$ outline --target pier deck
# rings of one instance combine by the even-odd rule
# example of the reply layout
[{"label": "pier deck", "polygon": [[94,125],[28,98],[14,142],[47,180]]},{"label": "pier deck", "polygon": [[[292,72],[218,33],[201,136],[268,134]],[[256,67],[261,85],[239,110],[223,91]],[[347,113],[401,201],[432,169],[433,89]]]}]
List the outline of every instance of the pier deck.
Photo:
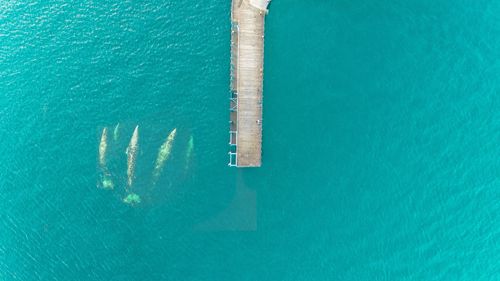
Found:
[{"label": "pier deck", "polygon": [[261,167],[262,127],[262,101],[263,79],[264,33],[264,21],[267,10],[268,0],[233,0],[232,5],[231,64],[230,130],[230,141],[231,149],[229,153],[230,157],[229,165],[240,167]]}]

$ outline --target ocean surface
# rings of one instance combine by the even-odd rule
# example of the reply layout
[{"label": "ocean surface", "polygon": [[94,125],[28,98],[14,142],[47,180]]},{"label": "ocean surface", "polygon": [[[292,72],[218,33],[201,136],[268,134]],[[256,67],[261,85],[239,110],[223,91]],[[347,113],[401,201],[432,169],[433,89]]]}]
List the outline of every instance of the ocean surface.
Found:
[{"label": "ocean surface", "polygon": [[[500,0],[319,0],[313,1],[273,0],[266,21],[263,139],[263,166],[257,169],[228,168],[230,12],[230,1],[146,1],[0,0],[0,280],[107,280],[111,281],[180,280],[500,280]],[[178,131],[169,157],[156,184],[152,184],[152,173],[159,148],[174,128]],[[127,188],[127,147],[134,128],[139,125],[139,146],[133,185]],[[103,128],[108,129],[106,169],[99,164],[98,150]],[[122,201],[128,192],[137,193],[143,201],[131,207]],[[104,173],[113,180],[114,190],[101,188]],[[189,138],[195,144],[189,154]]]}]

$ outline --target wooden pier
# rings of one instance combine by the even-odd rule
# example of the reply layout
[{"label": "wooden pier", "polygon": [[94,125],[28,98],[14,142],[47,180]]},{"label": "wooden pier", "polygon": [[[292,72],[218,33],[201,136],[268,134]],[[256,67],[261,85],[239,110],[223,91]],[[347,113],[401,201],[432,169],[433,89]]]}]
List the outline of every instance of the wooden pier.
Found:
[{"label": "wooden pier", "polygon": [[264,45],[264,22],[270,0],[232,0],[231,21],[231,82],[230,105],[230,139],[229,166],[244,167],[261,167],[262,127],[263,67]]}]

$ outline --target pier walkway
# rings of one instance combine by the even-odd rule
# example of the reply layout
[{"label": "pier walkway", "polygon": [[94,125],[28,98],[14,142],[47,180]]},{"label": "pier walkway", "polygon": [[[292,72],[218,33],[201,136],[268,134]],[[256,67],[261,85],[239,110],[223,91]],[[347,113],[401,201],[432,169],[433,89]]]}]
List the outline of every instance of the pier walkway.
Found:
[{"label": "pier walkway", "polygon": [[229,166],[244,167],[261,167],[262,127],[262,108],[264,37],[264,21],[268,5],[270,0],[232,0],[231,18],[232,22],[231,35],[231,85],[230,108],[230,139]]}]

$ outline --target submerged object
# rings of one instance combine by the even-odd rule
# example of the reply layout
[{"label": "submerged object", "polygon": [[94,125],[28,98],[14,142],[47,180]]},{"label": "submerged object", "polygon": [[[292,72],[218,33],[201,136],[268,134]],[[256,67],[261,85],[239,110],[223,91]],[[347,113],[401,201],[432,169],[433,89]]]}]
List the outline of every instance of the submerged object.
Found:
[{"label": "submerged object", "polygon": [[106,164],[106,159],[107,141],[107,127],[104,127],[103,131],[102,132],[99,148],[99,163],[102,168],[105,168]]},{"label": "submerged object", "polygon": [[135,205],[141,203],[141,199],[140,196],[134,193],[129,193],[123,200],[123,202],[131,205]]},{"label": "submerged object", "polygon": [[112,189],[114,188],[114,184],[110,176],[109,175],[105,175],[102,181],[102,187],[105,189]]},{"label": "submerged object", "polygon": [[194,140],[192,134],[189,139],[186,151],[185,164],[185,169],[186,171],[189,167],[194,146]]},{"label": "submerged object", "polygon": [[114,185],[108,170],[106,166],[106,162],[107,140],[107,127],[104,127],[102,133],[100,142],[99,147],[99,164],[101,168],[103,175],[102,179],[101,186],[106,189],[113,189]]},{"label": "submerged object", "polygon": [[155,163],[155,167],[153,173],[153,183],[156,183],[160,175],[162,170],[165,163],[169,158],[174,140],[176,135],[176,128],[174,128],[170,133],[167,138],[165,142],[162,144],[159,150],[157,158]]},{"label": "submerged object", "polygon": [[116,141],[118,140],[119,134],[119,129],[120,123],[118,123],[115,127],[113,133],[113,140]]},{"label": "submerged object", "polygon": [[128,184],[129,188],[132,185],[134,176],[136,158],[138,149],[138,140],[139,136],[138,129],[139,126],[137,124],[134,131],[128,146],[126,150],[127,158],[127,170]]}]

